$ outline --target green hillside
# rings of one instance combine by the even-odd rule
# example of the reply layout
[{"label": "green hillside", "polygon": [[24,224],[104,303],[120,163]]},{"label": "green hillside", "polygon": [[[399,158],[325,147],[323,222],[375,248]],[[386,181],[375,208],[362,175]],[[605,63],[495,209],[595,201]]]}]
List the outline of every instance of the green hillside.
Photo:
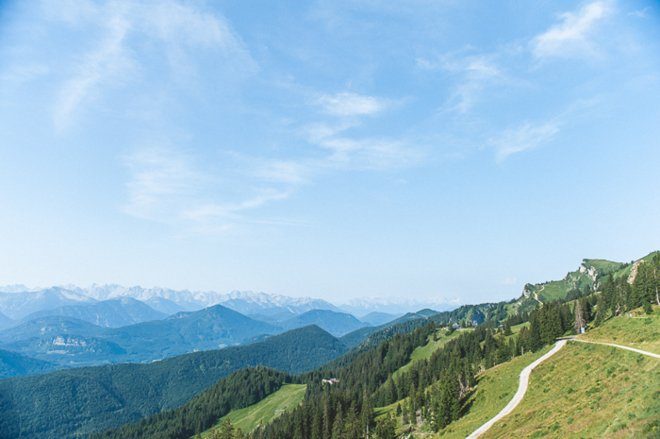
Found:
[{"label": "green hillside", "polygon": [[511,414],[485,433],[484,438],[539,437],[549,436],[556,437],[576,436],[589,437],[656,437],[660,432],[660,402],[657,392],[660,387],[660,362],[655,359],[612,347],[582,344],[573,342],[538,367],[532,375],[529,389],[522,402]]},{"label": "green hillside", "polygon": [[292,373],[298,373],[318,367],[344,353],[346,349],[341,342],[315,325],[271,337],[262,342],[219,350],[192,353],[148,364],[127,364],[91,367],[59,371],[42,375],[6,379],[0,382],[0,429],[10,437],[32,437],[57,438],[84,435],[130,422],[166,409],[178,407],[222,378],[245,367],[261,365]]},{"label": "green hillside", "polygon": [[47,372],[55,369],[55,365],[47,362],[35,359],[13,352],[0,349],[0,379],[24,375]]},{"label": "green hillside", "polygon": [[[542,302],[557,300],[569,299],[573,296],[583,295],[594,291],[601,280],[610,274],[615,277],[619,277],[625,272],[629,272],[633,264],[629,264],[600,259],[584,259],[579,269],[568,273],[563,279],[535,284],[527,284],[524,289],[525,295],[531,298],[540,300]],[[646,258],[652,256],[652,254],[645,257]]]},{"label": "green hillside", "polygon": [[255,429],[261,424],[265,424],[285,412],[298,405],[303,400],[307,386],[304,384],[287,384],[282,386],[279,390],[271,394],[257,403],[250,406],[232,411],[220,419],[217,425],[202,434],[203,438],[211,437],[213,431],[217,429],[225,420],[230,420],[233,425],[244,432],[249,432]]},{"label": "green hillside", "polygon": [[428,342],[424,345],[416,348],[412,353],[410,357],[410,361],[399,369],[393,374],[393,378],[397,377],[402,373],[408,370],[417,362],[425,359],[429,359],[434,352],[445,345],[448,341],[457,337],[463,331],[459,330],[450,332],[446,329],[441,329],[428,337]]},{"label": "green hillside", "polygon": [[587,340],[620,344],[660,354],[660,307],[655,305],[653,314],[648,315],[639,308],[623,315],[607,320],[601,325],[587,332],[579,337]]},{"label": "green hillside", "polygon": [[439,432],[438,436],[452,438],[464,438],[503,409],[516,392],[519,382],[519,375],[522,369],[547,352],[549,347],[540,351],[523,355],[487,370],[478,376],[476,390],[467,400],[464,404],[464,410],[467,410],[467,414],[451,424]]},{"label": "green hillside", "polygon": [[[462,411],[466,414],[436,434],[426,430],[425,426],[418,427],[410,425],[402,425],[401,416],[397,417],[398,432],[402,433],[413,431],[417,434],[433,437],[464,438],[477,428],[499,412],[508,402],[516,392],[518,385],[518,378],[522,369],[548,351],[550,347],[539,351],[525,354],[491,368],[478,375],[476,389],[464,402]],[[403,404],[405,400],[401,400],[387,406],[376,408],[376,415],[381,417],[387,414],[395,414],[397,406]]]}]

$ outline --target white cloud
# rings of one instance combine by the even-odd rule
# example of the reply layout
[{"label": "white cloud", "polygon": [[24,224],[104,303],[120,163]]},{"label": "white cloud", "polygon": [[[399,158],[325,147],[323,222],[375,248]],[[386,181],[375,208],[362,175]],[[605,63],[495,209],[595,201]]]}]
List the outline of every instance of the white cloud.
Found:
[{"label": "white cloud", "polygon": [[418,67],[427,70],[443,70],[459,78],[458,84],[454,87],[446,104],[446,109],[463,114],[469,112],[474,106],[488,87],[507,81],[506,76],[493,60],[493,56],[477,55],[459,57],[452,55],[445,55],[436,60],[431,60],[419,57],[416,61]]},{"label": "white cloud", "polygon": [[[100,92],[103,86],[113,83],[119,83],[127,79],[127,73],[136,71],[135,67],[140,66],[140,57],[137,51],[149,47],[157,53],[163,52],[175,72],[189,72],[194,64],[193,60],[186,56],[186,51],[195,48],[218,49],[246,71],[254,71],[256,64],[238,36],[234,34],[224,17],[196,8],[194,4],[169,1],[149,3],[122,3],[108,2],[98,5],[87,2],[80,9],[75,3],[65,2],[59,7],[47,6],[46,13],[51,20],[58,20],[70,26],[87,26],[100,29],[103,34],[99,44],[88,52],[74,68],[72,76],[62,85],[54,110],[54,121],[56,128],[63,129],[69,125],[74,115],[95,93]],[[161,44],[158,46],[140,44],[144,41]]]},{"label": "white cloud", "polygon": [[480,56],[467,58],[462,66],[453,67],[461,70],[463,77],[463,81],[457,86],[449,100],[449,106],[460,113],[466,113],[473,107],[487,86],[493,83],[498,79],[502,79],[503,75],[499,69],[489,60],[485,57]]},{"label": "white cloud", "polygon": [[369,137],[358,138],[350,135],[347,131],[360,125],[355,122],[342,122],[334,124],[317,123],[303,127],[302,134],[310,144],[314,145],[327,154],[320,158],[305,161],[304,165],[308,172],[317,172],[330,169],[373,170],[385,171],[391,169],[399,169],[419,163],[424,155],[412,143],[404,139]]},{"label": "white cloud", "polygon": [[195,169],[191,157],[173,148],[161,147],[151,147],[142,149],[125,158],[125,162],[130,172],[130,179],[127,184],[128,202],[123,211],[133,216],[145,219],[162,220],[171,219],[174,213],[180,208],[180,204],[187,198],[196,196],[205,179],[204,175]]},{"label": "white cloud", "polygon": [[105,81],[109,80],[116,75],[124,73],[131,68],[133,61],[124,50],[123,43],[129,29],[129,23],[120,17],[115,17],[108,23],[108,34],[99,47],[85,57],[78,67],[76,73],[63,86],[59,94],[59,98],[56,104],[54,115],[55,127],[60,130],[66,128],[76,110],[92,93],[98,87]]},{"label": "white cloud", "polygon": [[[216,234],[225,232],[239,224],[249,223],[278,224],[292,224],[297,222],[286,219],[254,218],[248,212],[257,210],[269,204],[289,198],[301,180],[272,176],[267,177],[251,175],[247,170],[240,170],[230,179],[226,175],[220,176],[217,165],[205,163],[203,168],[196,156],[172,147],[159,146],[140,149],[123,160],[129,171],[129,179],[126,185],[128,200],[122,209],[126,214],[142,219],[175,225],[189,231],[205,234]],[[285,173],[278,165],[279,173]]]},{"label": "white cloud", "polygon": [[300,184],[304,182],[308,179],[310,171],[306,165],[298,161],[292,160],[271,160],[261,163],[255,171],[255,176],[260,179],[277,183]]},{"label": "white cloud", "polygon": [[371,96],[357,94],[349,92],[343,92],[332,95],[324,95],[319,98],[317,102],[323,109],[327,113],[336,116],[344,117],[351,116],[359,116],[372,115],[384,111],[392,104],[387,100]]},{"label": "white cloud", "polygon": [[210,203],[197,206],[183,212],[181,217],[197,222],[204,223],[219,219],[223,221],[236,219],[236,215],[243,211],[259,208],[271,202],[283,200],[289,197],[292,192],[272,189],[266,189],[253,196],[237,203]]},{"label": "white cloud", "polygon": [[535,57],[539,59],[558,57],[590,56],[596,54],[594,46],[590,39],[597,25],[601,22],[610,14],[612,9],[610,3],[606,1],[594,1],[582,7],[576,12],[567,12],[560,15],[560,22],[532,40],[532,51]]},{"label": "white cloud", "polygon": [[319,141],[319,146],[330,153],[324,160],[323,167],[335,167],[362,170],[386,170],[406,167],[418,163],[422,158],[421,152],[402,141],[393,139],[381,138],[363,138],[333,137]]},{"label": "white cloud", "polygon": [[503,161],[511,155],[539,147],[553,139],[560,129],[559,123],[555,120],[539,123],[541,124],[526,123],[515,128],[511,128],[506,130],[498,137],[491,139],[490,143],[495,147],[497,161]]}]

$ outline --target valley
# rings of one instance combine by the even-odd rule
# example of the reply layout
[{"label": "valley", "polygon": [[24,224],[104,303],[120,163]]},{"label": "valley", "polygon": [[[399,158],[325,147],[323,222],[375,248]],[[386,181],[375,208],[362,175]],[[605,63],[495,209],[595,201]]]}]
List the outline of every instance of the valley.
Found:
[{"label": "valley", "polygon": [[[61,315],[41,317],[1,331],[0,343],[34,354],[33,360],[8,351],[0,351],[6,359],[5,376],[20,373],[35,375],[0,380],[0,428],[9,438],[17,435],[54,438],[72,434],[102,438],[211,437],[226,433],[227,425],[250,438],[359,436],[368,425],[378,437],[466,437],[509,405],[518,387],[518,374],[549,351],[556,338],[573,335],[578,317],[588,323],[587,333],[578,335],[531,372],[528,385],[511,412],[484,431],[479,437],[566,435],[586,431],[591,436],[644,435],[658,429],[658,406],[651,404],[659,375],[657,360],[615,347],[579,342],[611,343],[658,352],[660,307],[634,306],[654,295],[656,281],[648,282],[648,274],[660,261],[660,255],[638,264],[638,280],[628,284],[628,265],[585,260],[583,268],[554,283],[553,301],[539,293],[539,301],[528,298],[529,286],[517,300],[464,306],[448,311],[419,310],[374,327],[346,313],[333,310],[310,310],[278,322],[272,313],[270,322],[259,321],[218,304],[198,311],[180,312],[167,318],[115,328],[103,327]],[[75,367],[48,373],[64,363],[43,362],[39,357],[52,358],[83,353],[39,353],[40,339],[65,344],[82,335],[98,344],[78,344],[76,348],[90,347],[100,359],[116,355],[120,364],[81,368]],[[125,363],[126,359],[145,360],[151,355],[166,359],[140,364]],[[244,344],[216,349],[223,339]],[[85,394],[85,401],[73,396]],[[184,353],[191,348],[201,352]]]}]

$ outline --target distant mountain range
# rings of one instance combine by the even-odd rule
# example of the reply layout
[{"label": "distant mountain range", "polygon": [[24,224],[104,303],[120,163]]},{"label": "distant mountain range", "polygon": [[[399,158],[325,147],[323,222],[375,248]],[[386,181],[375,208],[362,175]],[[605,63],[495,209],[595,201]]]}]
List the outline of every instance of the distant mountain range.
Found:
[{"label": "distant mountain range", "polygon": [[261,321],[255,320],[220,305],[216,305],[199,311],[179,313],[164,319],[130,325],[118,328],[105,328],[67,316],[47,316],[28,321],[0,332],[0,346],[5,349],[64,366],[77,366],[107,363],[152,361],[197,350],[215,349],[245,343],[261,335],[280,333],[282,329]]},{"label": "distant mountain range", "polygon": [[444,299],[432,300],[417,298],[357,298],[337,306],[344,311],[350,313],[365,321],[363,317],[373,313],[383,313],[398,316],[410,312],[415,312],[418,310],[427,308],[437,311],[444,311],[452,309],[459,305],[458,300],[450,300]]},{"label": "distant mountain range", "polygon": [[0,289],[0,312],[14,320],[20,320],[32,313],[56,308],[69,305],[78,305],[84,303],[94,303],[94,299],[80,292],[67,289],[60,287],[55,287],[34,291],[12,291],[11,286],[4,289]]},{"label": "distant mountain range", "polygon": [[12,319],[19,320],[35,312],[84,303],[91,303],[129,297],[145,303],[158,312],[169,315],[182,311],[192,311],[220,304],[246,315],[255,317],[261,320],[282,322],[296,315],[315,309],[347,312],[359,318],[373,312],[390,314],[395,316],[425,308],[430,308],[440,311],[455,307],[453,303],[441,300],[435,301],[416,299],[401,300],[388,298],[358,299],[339,305],[333,304],[321,299],[306,297],[293,297],[249,291],[233,291],[227,292],[176,290],[164,288],[125,287],[118,285],[94,285],[85,288],[74,286],[59,286],[42,289],[33,289],[20,285],[0,286],[0,312]]},{"label": "distant mountain range", "polygon": [[119,327],[154,320],[158,320],[166,318],[167,314],[157,311],[153,308],[145,303],[130,297],[121,297],[119,298],[90,303],[86,302],[81,304],[61,306],[56,308],[43,310],[34,312],[23,318],[24,321],[32,320],[48,316],[56,316],[69,317],[95,324],[104,327]]},{"label": "distant mountain range", "polygon": [[335,336],[340,337],[348,333],[370,325],[359,320],[350,314],[326,310],[315,309],[296,316],[288,320],[283,323],[284,328],[288,329],[292,329],[309,325],[316,325]]},{"label": "distant mountain range", "polygon": [[[0,348],[25,357],[25,361],[46,362],[50,367],[61,368],[125,362],[148,362],[199,350],[208,350],[255,342],[269,336],[309,325],[316,325],[337,337],[370,327],[376,328],[400,318],[401,313],[391,314],[378,311],[367,313],[362,321],[340,307],[321,299],[291,297],[246,291],[233,291],[228,293],[180,291],[160,288],[124,287],[116,285],[93,285],[88,288],[71,286],[31,289],[21,285],[0,287]],[[40,367],[15,367],[11,375],[27,374],[40,371]],[[361,334],[352,337],[355,344],[363,339]],[[366,309],[368,303],[375,307],[374,303],[363,301],[360,306]],[[360,309],[356,301],[351,309]],[[365,337],[372,331],[363,331]]]}]

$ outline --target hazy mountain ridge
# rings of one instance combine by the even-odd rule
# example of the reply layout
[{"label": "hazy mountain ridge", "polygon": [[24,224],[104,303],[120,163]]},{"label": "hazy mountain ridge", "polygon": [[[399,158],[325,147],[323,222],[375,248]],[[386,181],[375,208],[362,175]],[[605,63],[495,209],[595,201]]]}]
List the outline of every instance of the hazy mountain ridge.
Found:
[{"label": "hazy mountain ridge", "polygon": [[198,350],[215,349],[247,342],[262,334],[275,334],[283,331],[279,328],[250,318],[220,305],[198,311],[180,313],[165,319],[135,324],[118,328],[104,328],[75,318],[59,316],[48,316],[29,321],[0,332],[0,344],[3,348],[39,359],[54,362],[62,366],[78,366],[132,361],[136,362],[151,361]]},{"label": "hazy mountain ridge", "polygon": [[0,349],[0,379],[8,378],[17,376],[40,373],[46,372],[55,369],[55,365],[51,363],[32,358],[13,352]]},{"label": "hazy mountain ridge", "polygon": [[423,308],[430,308],[440,311],[454,306],[454,302],[426,300],[401,300],[390,298],[372,298],[358,299],[339,305],[333,304],[325,300],[311,297],[296,297],[260,292],[235,290],[228,292],[177,290],[165,288],[124,287],[119,285],[94,285],[87,287],[80,287],[72,285],[43,288],[31,288],[20,285],[0,286],[0,311],[15,320],[37,312],[64,306],[98,302],[129,297],[145,303],[155,310],[165,314],[171,314],[182,311],[194,311],[218,304],[250,316],[254,315],[270,321],[283,321],[296,315],[316,309],[350,313],[359,318],[372,312],[381,312],[399,315],[405,312],[413,312]]},{"label": "hazy mountain ridge", "polygon": [[0,312],[12,319],[19,320],[32,313],[69,305],[75,305],[83,303],[94,303],[96,300],[82,293],[60,287],[51,287],[45,289],[30,291],[0,292]]},{"label": "hazy mountain ridge", "polygon": [[41,310],[30,314],[22,319],[25,321],[31,320],[47,316],[58,316],[69,317],[88,322],[103,327],[120,327],[148,321],[164,319],[167,315],[154,309],[146,303],[130,297],[121,297],[92,303],[86,303],[78,305],[68,305],[52,309]]},{"label": "hazy mountain ridge", "polygon": [[339,337],[356,330],[368,326],[368,324],[359,320],[351,314],[326,310],[315,309],[296,316],[291,319],[284,322],[282,327],[289,329],[310,325],[316,325],[333,335]]}]

